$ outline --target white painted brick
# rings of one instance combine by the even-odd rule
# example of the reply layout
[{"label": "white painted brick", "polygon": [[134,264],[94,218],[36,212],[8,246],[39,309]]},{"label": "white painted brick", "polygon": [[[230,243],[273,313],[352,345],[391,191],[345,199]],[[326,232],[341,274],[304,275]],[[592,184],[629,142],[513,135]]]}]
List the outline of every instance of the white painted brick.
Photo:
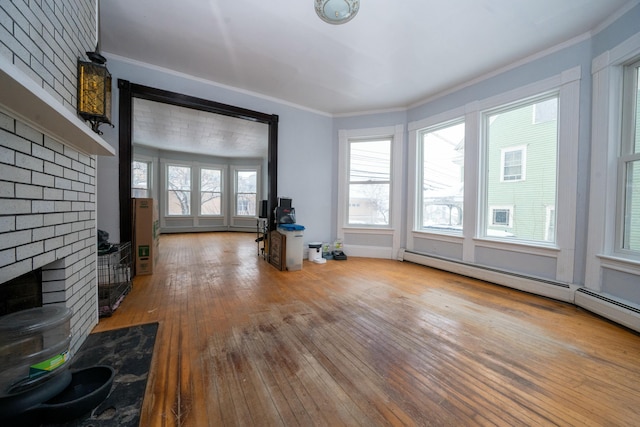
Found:
[{"label": "white painted brick", "polygon": [[58,236],[63,236],[68,234],[71,233],[72,229],[71,224],[61,224],[56,226],[55,227],[55,235]]},{"label": "white painted brick", "polygon": [[15,193],[16,191],[16,198],[27,199],[43,199],[43,188],[38,186],[22,184],[16,184]]},{"label": "white painted brick", "polygon": [[[15,132],[15,119],[1,112],[0,113],[0,129],[2,129],[10,132],[13,133]],[[0,136],[0,141],[2,138],[2,136]]]},{"label": "white painted brick", "polygon": [[32,201],[28,200],[6,199],[0,199],[0,215],[12,215],[32,213],[31,212]]},{"label": "white painted brick", "polygon": [[3,233],[16,230],[16,217],[12,215],[8,215],[6,216],[0,216],[0,233]]},{"label": "white painted brick", "polygon": [[0,250],[28,244],[32,242],[31,237],[31,230],[23,230],[22,231],[18,231],[0,234]]},{"label": "white painted brick", "polygon": [[65,168],[70,168],[71,166],[71,159],[68,157],[64,155],[57,153],[55,153],[55,162],[56,164],[64,167]]},{"label": "white painted brick", "polygon": [[55,208],[54,209],[55,212],[63,212],[70,211],[72,207],[73,202],[61,201],[55,201],[54,204]]},{"label": "white painted brick", "polygon": [[55,292],[64,291],[66,284],[65,280],[63,279],[64,280],[46,281],[45,283],[44,279],[42,285],[43,292],[52,293],[50,292]]},{"label": "white painted brick", "polygon": [[64,176],[63,175],[64,171],[63,167],[57,164],[45,161],[44,164],[44,172],[48,174],[60,177]]},{"label": "white painted brick", "polygon": [[56,205],[54,204],[57,203],[53,201],[39,200],[41,201],[36,200],[32,202],[32,212],[35,213],[48,213],[55,212]]},{"label": "white painted brick", "polygon": [[43,160],[34,157],[30,155],[26,155],[23,153],[16,153],[15,162],[16,166],[35,171],[39,172],[43,172],[43,164],[44,164]]},{"label": "white painted brick", "polygon": [[64,222],[64,215],[61,213],[50,213],[52,214],[48,214],[44,215],[44,225],[46,226],[60,224]]},{"label": "white painted brick", "polygon": [[34,257],[32,260],[34,269],[43,267],[55,261],[55,251],[50,251],[52,252],[47,252]]},{"label": "white painted brick", "polygon": [[56,265],[57,268],[47,268],[42,271],[42,278],[43,282],[66,280],[67,276],[66,269],[63,265]]},{"label": "white painted brick", "polygon": [[44,242],[40,241],[25,245],[16,247],[16,257],[18,261],[29,258],[32,258],[37,255],[41,254],[43,251],[43,243]]},{"label": "white painted brick", "polygon": [[78,179],[78,172],[70,169],[66,169],[66,167],[64,171],[64,176],[65,178],[73,181],[77,181]]},{"label": "white painted brick", "polygon": [[92,201],[90,193],[80,192],[78,194],[78,201],[83,201],[87,202],[88,201]]},{"label": "white painted brick", "polygon": [[14,248],[10,248],[2,251],[0,251],[0,267],[4,267],[8,265],[16,262],[16,257],[15,250]]},{"label": "white painted brick", "polygon": [[0,163],[0,177],[11,177],[12,181],[22,183],[31,183],[31,172],[28,170],[9,165],[4,164]]},{"label": "white painted brick", "polygon": [[43,292],[42,298],[43,304],[43,305],[48,304],[67,302],[67,292],[63,291],[58,291],[60,292],[50,292],[52,293],[47,292],[47,293]]},{"label": "white painted brick", "polygon": [[51,175],[46,174],[37,172],[32,172],[32,184],[37,185],[39,185],[45,187],[53,187],[55,183],[55,178]]},{"label": "white painted brick", "polygon": [[94,209],[93,204],[89,202],[81,202],[75,201],[77,202],[71,202],[72,204],[72,209],[70,210],[77,211],[81,211],[90,210]]},{"label": "white painted brick", "polygon": [[[10,148],[18,152],[21,152],[26,154],[30,154],[31,152],[32,143],[12,133],[3,130],[0,133],[0,145]],[[16,123],[20,123],[17,120]]]},{"label": "white painted brick", "polygon": [[11,165],[15,165],[15,152],[14,150],[7,147],[1,146],[0,147],[0,163],[3,163]]},{"label": "white painted brick", "polygon": [[45,188],[44,191],[44,199],[49,200],[63,200],[64,195],[64,191],[59,189],[51,188]]},{"label": "white painted brick", "polygon": [[15,198],[15,184],[11,182],[4,181],[0,181],[0,198]]},{"label": "white painted brick", "polygon": [[75,160],[77,161],[79,157],[79,153],[74,149],[69,146],[64,145],[64,152],[65,156],[69,157],[70,162],[68,167],[71,168],[72,162],[71,164],[71,160]]},{"label": "white painted brick", "polygon": [[20,230],[37,228],[43,226],[43,215],[39,214],[34,215],[21,215],[16,217],[15,221],[16,229]]},{"label": "white painted brick", "polygon": [[25,49],[26,54],[27,52],[27,57],[25,58],[17,56],[14,57],[14,65],[22,72],[34,81],[37,85],[42,86],[43,84],[43,79],[31,68],[29,64],[30,56],[27,50]]},{"label": "white painted brick", "polygon": [[83,192],[85,191],[85,187],[83,183],[81,182],[76,181],[72,181],[72,190],[78,192]]},{"label": "white painted brick", "polygon": [[3,283],[7,281],[20,276],[29,272],[33,270],[31,258],[20,262],[14,263],[1,268],[0,269],[0,283]]},{"label": "white painted brick", "polygon": [[26,155],[23,153],[16,153],[16,166],[38,172],[42,172],[44,165],[44,161],[30,155]]},{"label": "white painted brick", "polygon": [[56,188],[69,190],[73,187],[72,186],[71,180],[63,178],[56,177],[55,180],[55,186]]},{"label": "white painted brick", "polygon": [[19,120],[16,123],[16,134],[30,141],[34,142],[38,144],[42,144],[44,139],[43,133],[35,129],[30,126]]},{"label": "white painted brick", "polygon": [[64,200],[71,201],[78,201],[78,192],[74,191],[66,191],[65,189],[64,194]]},{"label": "white painted brick", "polygon": [[64,145],[52,138],[46,135],[45,134],[44,141],[44,146],[58,153],[62,153]]},{"label": "white painted brick", "polygon": [[45,240],[55,237],[56,237],[55,228],[54,226],[47,226],[49,227],[45,227],[37,228],[32,230],[32,237],[34,241]]},{"label": "white painted brick", "polygon": [[32,147],[32,155],[43,160],[49,161],[50,162],[54,162],[55,159],[54,152],[50,149],[40,145],[34,144]]},{"label": "white painted brick", "polygon": [[[79,153],[78,160],[78,161],[87,166],[90,166],[91,168],[91,162],[92,158],[91,157],[81,153]],[[1,124],[1,120],[0,118],[0,122]]]},{"label": "white painted brick", "polygon": [[63,215],[64,220],[62,221],[65,223],[70,223],[74,222],[79,221],[79,213],[77,212],[65,212]]},{"label": "white painted brick", "polygon": [[52,238],[45,241],[44,250],[48,252],[49,251],[59,249],[63,247],[64,241],[63,237],[54,237],[56,238]]}]

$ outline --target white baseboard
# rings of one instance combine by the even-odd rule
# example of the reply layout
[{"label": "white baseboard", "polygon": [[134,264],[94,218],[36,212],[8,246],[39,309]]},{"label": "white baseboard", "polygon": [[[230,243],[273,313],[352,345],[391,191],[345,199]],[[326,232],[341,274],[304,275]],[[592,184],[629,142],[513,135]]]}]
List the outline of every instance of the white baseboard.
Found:
[{"label": "white baseboard", "polygon": [[459,274],[531,293],[567,302],[574,303],[574,292],[579,286],[560,283],[527,277],[520,275],[490,269],[454,261],[424,255],[406,251],[402,252],[402,260],[407,261]]},{"label": "white baseboard", "polygon": [[462,263],[410,252],[403,250],[399,254],[398,259],[415,263],[479,279],[539,295],[571,303],[576,305],[633,330],[640,332],[640,306],[625,301],[605,294],[598,293],[576,285],[567,285],[513,274],[484,268]]},{"label": "white baseboard", "polygon": [[636,306],[612,296],[592,291],[585,288],[580,288],[575,293],[575,304],[590,311],[636,331],[640,333],[640,307]]}]

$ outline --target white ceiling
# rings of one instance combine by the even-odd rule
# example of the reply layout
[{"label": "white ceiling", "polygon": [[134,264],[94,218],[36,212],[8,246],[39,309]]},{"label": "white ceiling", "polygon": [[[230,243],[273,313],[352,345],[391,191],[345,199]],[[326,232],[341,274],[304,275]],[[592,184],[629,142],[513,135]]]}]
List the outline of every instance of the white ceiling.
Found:
[{"label": "white ceiling", "polygon": [[133,107],[133,142],[137,145],[142,145],[163,150],[186,152],[190,153],[239,158],[266,158],[268,142],[268,124],[261,123],[157,102],[134,98]]},{"label": "white ceiling", "polygon": [[313,0],[109,0],[100,2],[101,26],[100,44],[102,52],[151,64],[332,115],[406,108],[423,100],[541,51],[592,31],[623,8],[639,1],[619,0],[361,0],[359,15],[346,24],[335,26],[323,22],[316,16]]}]

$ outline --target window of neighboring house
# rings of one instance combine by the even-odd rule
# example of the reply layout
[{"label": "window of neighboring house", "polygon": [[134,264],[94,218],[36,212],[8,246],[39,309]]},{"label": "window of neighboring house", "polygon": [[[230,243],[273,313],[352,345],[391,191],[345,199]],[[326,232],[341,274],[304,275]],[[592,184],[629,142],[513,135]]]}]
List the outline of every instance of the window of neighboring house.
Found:
[{"label": "window of neighboring house", "polygon": [[[547,206],[556,206],[557,184],[558,130],[557,119],[557,107],[559,96],[556,94],[503,107],[487,112],[483,116],[485,136],[484,140],[483,185],[484,204],[489,207],[487,217],[484,221],[484,235],[494,237],[507,237],[520,240],[539,242],[555,242],[555,236],[549,236],[548,227]],[[555,119],[532,124],[531,116],[539,104],[544,104],[546,110],[555,111]],[[518,211],[517,219],[513,214],[516,207]],[[508,234],[503,231],[505,227],[509,228]],[[505,206],[510,208],[500,209]]]},{"label": "window of neighboring house", "polygon": [[236,205],[235,215],[240,216],[256,216],[258,176],[258,171],[254,169],[248,170],[235,170],[235,185],[236,191],[235,193]]},{"label": "window of neighboring house", "polygon": [[421,166],[418,171],[419,177],[418,182],[421,187],[418,191],[418,207],[417,229],[462,232],[464,179],[464,152],[465,126],[464,122],[457,122],[428,128],[418,132],[418,155],[421,160]]},{"label": "window of neighboring house", "polygon": [[348,225],[389,226],[391,175],[391,138],[370,140],[348,140],[348,190],[347,221]]},{"label": "window of neighboring house", "polygon": [[147,198],[151,197],[150,191],[151,175],[151,162],[135,160],[132,163],[132,171],[131,180],[132,188],[131,197],[138,198]]},{"label": "window of neighboring house", "polygon": [[200,169],[200,215],[222,215],[222,169],[203,168]]},{"label": "window of neighboring house", "polygon": [[192,190],[191,167],[178,165],[167,165],[166,174],[167,208],[167,215],[172,216],[191,215],[191,194]]},{"label": "window of neighboring house", "polygon": [[515,148],[507,148],[501,150],[501,181],[521,181],[525,179],[526,165],[526,147],[519,147]]},{"label": "window of neighboring house", "polygon": [[618,161],[620,181],[618,185],[618,192],[620,199],[617,225],[619,240],[617,247],[624,252],[630,252],[640,256],[640,60],[625,67],[623,89],[622,128],[622,137],[620,155]]}]

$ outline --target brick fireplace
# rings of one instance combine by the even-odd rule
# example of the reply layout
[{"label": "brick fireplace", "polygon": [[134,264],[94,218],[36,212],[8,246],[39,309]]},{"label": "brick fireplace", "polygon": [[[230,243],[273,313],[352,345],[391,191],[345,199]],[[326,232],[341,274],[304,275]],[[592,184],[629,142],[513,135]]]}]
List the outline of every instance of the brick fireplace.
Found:
[{"label": "brick fireplace", "polygon": [[42,291],[41,304],[63,304],[72,309],[72,335],[84,338],[97,320],[95,176],[95,158],[81,153],[47,136],[8,114],[0,112],[0,241],[0,288],[9,280],[37,270],[41,271]]},{"label": "brick fireplace", "polygon": [[33,304],[66,306],[72,310],[71,327],[71,355],[75,352],[98,321],[97,262],[96,162],[99,155],[115,155],[115,149],[93,132],[76,114],[77,75],[76,66],[78,58],[86,58],[85,52],[94,50],[97,43],[97,0],[82,1],[62,0],[54,2],[8,2],[0,7],[3,34],[0,43],[0,287],[20,276],[36,271],[40,282]]}]

